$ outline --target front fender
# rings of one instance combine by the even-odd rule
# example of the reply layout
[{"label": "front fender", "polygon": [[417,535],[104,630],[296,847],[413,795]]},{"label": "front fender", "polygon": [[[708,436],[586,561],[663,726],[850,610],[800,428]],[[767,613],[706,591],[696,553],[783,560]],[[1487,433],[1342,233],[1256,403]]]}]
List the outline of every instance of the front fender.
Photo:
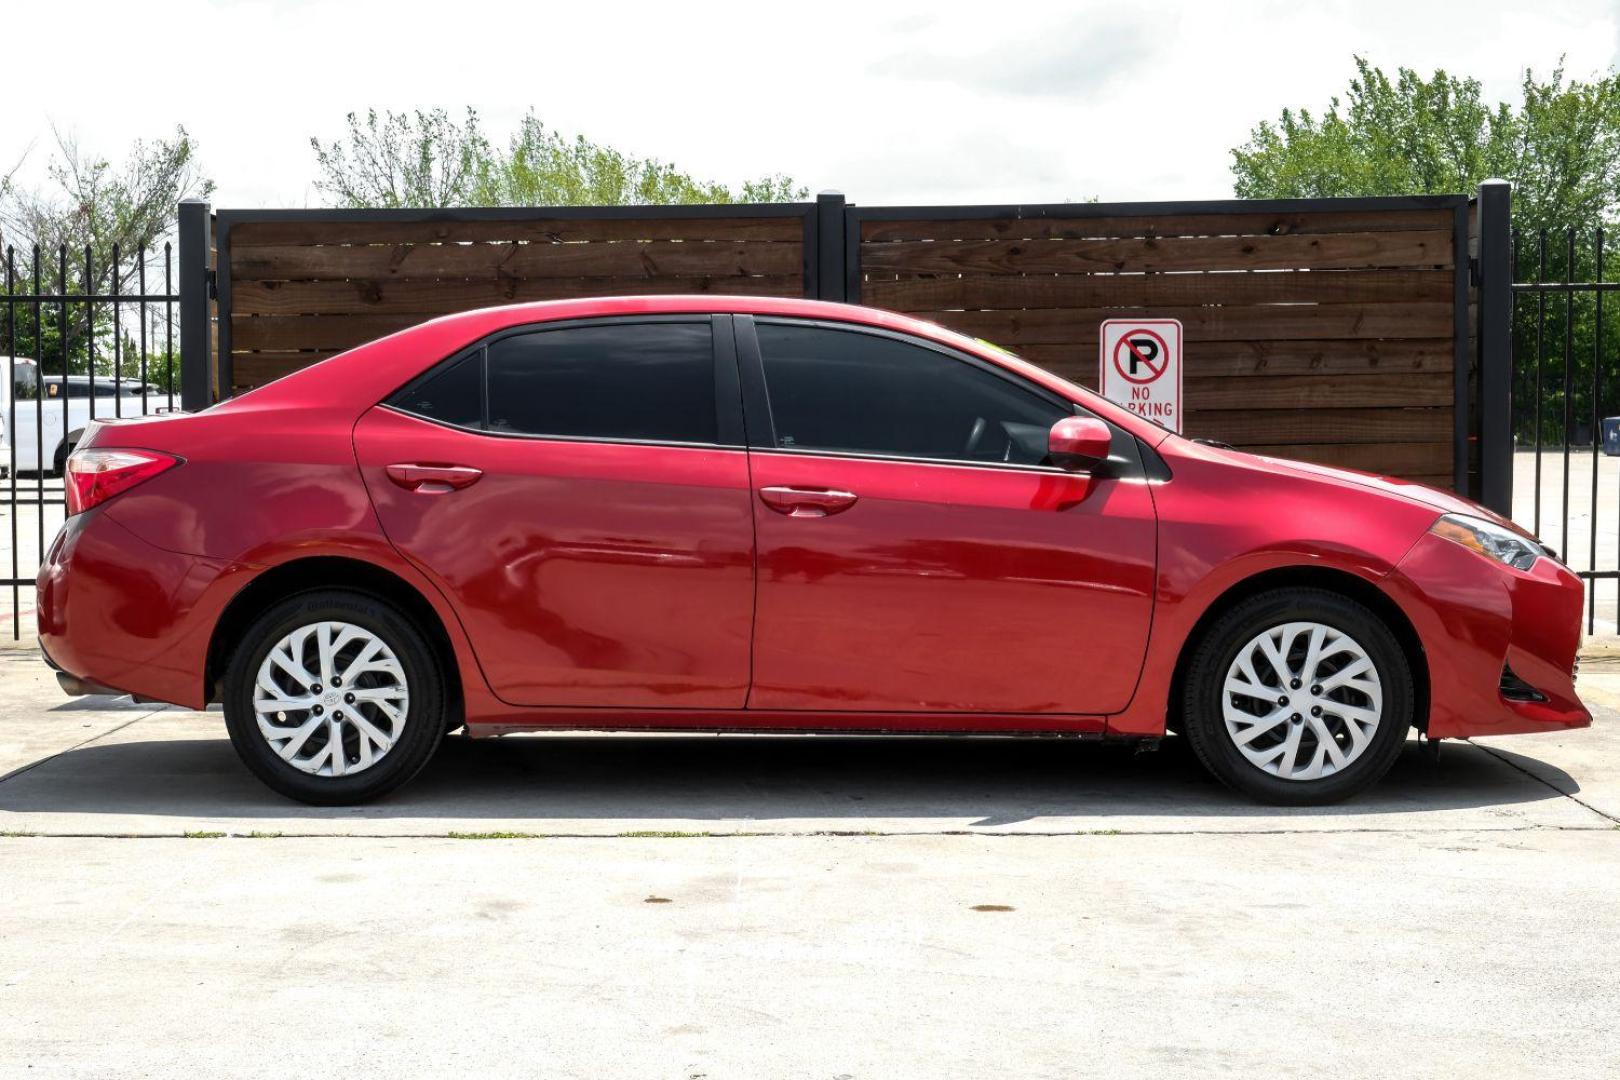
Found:
[{"label": "front fender", "polygon": [[1141,678],[1128,707],[1108,719],[1110,734],[1155,737],[1164,734],[1172,687],[1189,639],[1203,618],[1235,590],[1260,577],[1282,571],[1344,576],[1388,594],[1384,583],[1402,558],[1427,531],[1438,514],[1433,509],[1368,488],[1267,469],[1259,457],[1236,463],[1197,449],[1181,456],[1166,442],[1172,479],[1154,489],[1160,521],[1160,540],[1154,621]]},{"label": "front fender", "polygon": [[1250,553],[1216,567],[1181,594],[1167,593],[1163,579],[1141,679],[1127,709],[1108,718],[1107,732],[1112,735],[1155,738],[1164,735],[1171,705],[1170,694],[1190,640],[1205,617],[1223,607],[1228,596],[1247,591],[1259,579],[1274,578],[1279,586],[1294,581],[1315,579],[1325,585],[1332,585],[1327,575],[1344,575],[1384,592],[1383,583],[1393,568],[1376,560],[1329,557],[1325,549],[1314,544],[1301,544],[1295,547]]}]

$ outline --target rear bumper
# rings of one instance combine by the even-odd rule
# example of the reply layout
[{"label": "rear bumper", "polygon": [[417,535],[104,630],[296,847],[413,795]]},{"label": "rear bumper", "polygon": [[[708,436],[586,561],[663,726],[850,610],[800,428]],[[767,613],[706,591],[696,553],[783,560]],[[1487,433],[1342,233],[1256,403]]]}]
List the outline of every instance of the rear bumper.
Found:
[{"label": "rear bumper", "polygon": [[[1516,571],[1431,533],[1418,542],[1384,583],[1415,627],[1425,649],[1430,685],[1428,732],[1431,739],[1526,733],[1590,726],[1591,716],[1577,696],[1574,685],[1574,670],[1581,637],[1583,586],[1575,575],[1551,558],[1540,558],[1529,571]],[[1533,690],[1537,701],[1503,694],[1504,669]]]},{"label": "rear bumper", "polygon": [[248,575],[246,570],[221,561],[175,553],[149,545],[102,512],[94,511],[68,518],[47,553],[36,579],[39,642],[49,664],[82,683],[193,708],[205,705],[204,669],[211,632],[220,611]]}]

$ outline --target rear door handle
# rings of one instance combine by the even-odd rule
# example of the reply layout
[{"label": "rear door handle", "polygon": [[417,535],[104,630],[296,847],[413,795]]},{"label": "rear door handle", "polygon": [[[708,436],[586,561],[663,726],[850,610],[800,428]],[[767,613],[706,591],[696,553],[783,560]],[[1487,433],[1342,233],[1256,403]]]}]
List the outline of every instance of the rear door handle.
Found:
[{"label": "rear door handle", "polygon": [[469,466],[403,463],[387,465],[386,471],[391,481],[400,487],[407,490],[430,494],[443,493],[467,487],[476,482],[483,475],[481,470]]},{"label": "rear door handle", "polygon": [[850,492],[826,489],[813,489],[782,486],[763,487],[759,493],[762,501],[773,510],[791,517],[822,517],[842,512],[855,504],[858,497]]}]

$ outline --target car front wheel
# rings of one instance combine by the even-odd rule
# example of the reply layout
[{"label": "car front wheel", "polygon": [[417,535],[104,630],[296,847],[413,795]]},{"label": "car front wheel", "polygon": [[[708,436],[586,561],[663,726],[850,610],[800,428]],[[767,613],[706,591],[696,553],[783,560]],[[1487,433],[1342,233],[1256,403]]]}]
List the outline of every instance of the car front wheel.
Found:
[{"label": "car front wheel", "polygon": [[235,651],[226,676],[224,708],[231,742],[248,768],[274,790],[295,800],[316,805],[350,805],[373,799],[412,779],[427,763],[440,743],[445,727],[444,681],[431,648],[417,627],[398,610],[372,597],[341,591],[320,591],[297,595],[270,608],[248,629]]},{"label": "car front wheel", "polygon": [[1386,773],[1400,752],[1413,718],[1414,690],[1410,664],[1397,638],[1375,612],[1347,597],[1321,589],[1293,588],[1264,593],[1242,602],[1218,618],[1199,642],[1184,681],[1183,730],[1200,761],[1221,781],[1260,800],[1274,804],[1317,805],[1338,801],[1369,787]]}]

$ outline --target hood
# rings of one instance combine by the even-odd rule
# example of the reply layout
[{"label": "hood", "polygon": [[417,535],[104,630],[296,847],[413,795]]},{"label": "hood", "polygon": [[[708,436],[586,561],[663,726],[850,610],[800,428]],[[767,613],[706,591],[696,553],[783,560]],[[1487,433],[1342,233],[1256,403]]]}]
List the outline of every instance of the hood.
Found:
[{"label": "hood", "polygon": [[1533,535],[1517,524],[1471,500],[1451,492],[1413,481],[1355,470],[1249,453],[1231,448],[1200,445],[1200,449],[1207,449],[1236,464],[1325,483],[1353,486],[1365,490],[1371,490],[1434,510],[1438,514],[1463,514],[1491,521],[1533,539]]}]

